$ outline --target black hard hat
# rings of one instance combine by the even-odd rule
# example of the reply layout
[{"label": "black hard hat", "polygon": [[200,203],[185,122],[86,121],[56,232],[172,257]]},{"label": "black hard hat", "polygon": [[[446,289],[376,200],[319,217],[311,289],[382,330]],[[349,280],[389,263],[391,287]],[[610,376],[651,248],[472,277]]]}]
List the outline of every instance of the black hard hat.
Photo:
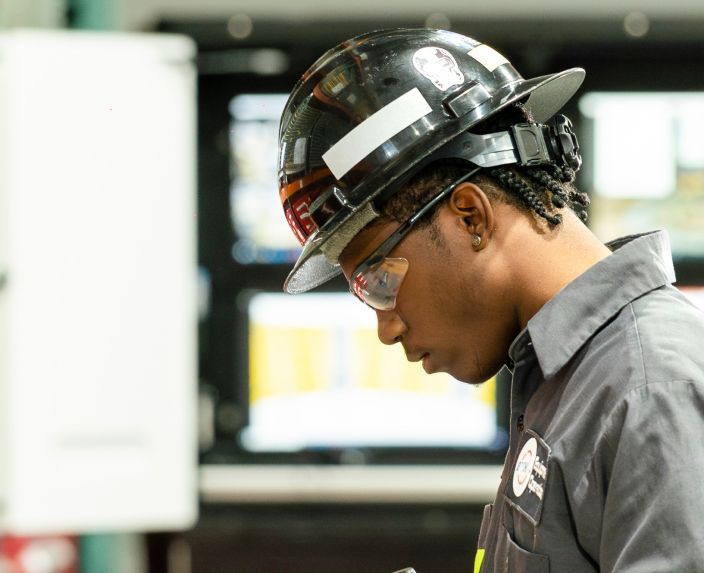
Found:
[{"label": "black hard hat", "polygon": [[578,89],[584,79],[584,71],[579,68],[526,80],[494,49],[471,38],[450,31],[422,29],[400,29],[373,32],[351,39],[330,50],[314,63],[294,87],[283,112],[279,134],[279,192],[287,221],[304,248],[284,286],[288,293],[299,293],[312,289],[340,273],[336,256],[330,257],[323,252],[325,244],[353,217],[381,193],[396,192],[400,181],[415,173],[429,156],[459,135],[508,105],[523,100],[537,122],[543,122],[553,116]]}]

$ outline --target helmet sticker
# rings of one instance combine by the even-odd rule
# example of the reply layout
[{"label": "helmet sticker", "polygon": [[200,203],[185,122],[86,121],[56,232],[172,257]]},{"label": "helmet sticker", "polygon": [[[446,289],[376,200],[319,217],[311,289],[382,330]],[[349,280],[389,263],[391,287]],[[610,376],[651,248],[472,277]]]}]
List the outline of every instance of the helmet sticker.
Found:
[{"label": "helmet sticker", "polygon": [[331,147],[322,157],[324,161],[336,179],[340,179],[371,152],[397,134],[431,112],[431,108],[427,101],[417,88],[413,88],[377,111],[351,130]]},{"label": "helmet sticker", "polygon": [[420,73],[431,81],[440,91],[445,91],[455,85],[461,85],[465,79],[453,55],[448,51],[442,48],[430,46],[422,48],[416,51],[413,56],[412,61],[414,66]]},{"label": "helmet sticker", "polygon": [[485,67],[489,72],[493,72],[498,67],[509,62],[504,56],[489,46],[484,44],[482,44],[471,50],[468,55],[473,58]]},{"label": "helmet sticker", "polygon": [[317,228],[310,215],[310,197],[304,196],[295,201],[290,205],[285,207],[285,215],[290,227],[302,246],[307,239]]},{"label": "helmet sticker", "polygon": [[290,206],[285,206],[285,216],[290,228],[301,245],[304,245],[307,237],[303,233],[300,229],[292,209]]}]

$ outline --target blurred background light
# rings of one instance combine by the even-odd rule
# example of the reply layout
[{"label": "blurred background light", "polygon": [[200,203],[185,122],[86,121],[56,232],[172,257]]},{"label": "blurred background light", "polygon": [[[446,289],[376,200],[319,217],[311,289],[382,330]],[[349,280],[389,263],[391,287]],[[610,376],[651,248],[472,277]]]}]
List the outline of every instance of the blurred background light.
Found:
[{"label": "blurred background light", "polygon": [[647,35],[650,29],[650,20],[647,15],[642,12],[637,12],[633,11],[626,15],[623,22],[624,30],[628,36],[635,38],[641,38]]},{"label": "blurred background light", "polygon": [[447,14],[440,12],[434,12],[429,14],[425,20],[424,25],[427,28],[451,30],[451,23],[450,19]]},{"label": "blurred background light", "polygon": [[235,14],[229,18],[227,25],[228,33],[234,38],[240,40],[248,38],[252,34],[253,28],[253,23],[251,18],[246,14]]}]

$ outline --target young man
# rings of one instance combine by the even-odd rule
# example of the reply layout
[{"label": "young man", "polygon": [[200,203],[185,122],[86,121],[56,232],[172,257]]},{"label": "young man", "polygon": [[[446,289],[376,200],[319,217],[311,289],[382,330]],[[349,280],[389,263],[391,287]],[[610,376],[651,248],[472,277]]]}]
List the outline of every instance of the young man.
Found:
[{"label": "young man", "polygon": [[444,31],[396,30],[360,36],[332,49],[313,65],[293,90],[282,119],[280,134],[280,195],[288,222],[305,247],[285,285],[287,292],[305,292],[343,271],[353,293],[377,312],[379,340],[387,344],[402,344],[409,360],[420,361],[427,372],[447,371],[460,381],[479,385],[505,365],[513,372],[510,445],[495,503],[485,510],[474,571],[567,572],[686,572],[704,570],[704,502],[699,487],[704,481],[704,352],[704,317],[676,290],[666,234],[655,232],[602,244],[583,223],[587,198],[571,185],[581,160],[569,120],[554,115],[579,86],[584,75],[580,68],[525,81],[499,52],[470,38]]}]

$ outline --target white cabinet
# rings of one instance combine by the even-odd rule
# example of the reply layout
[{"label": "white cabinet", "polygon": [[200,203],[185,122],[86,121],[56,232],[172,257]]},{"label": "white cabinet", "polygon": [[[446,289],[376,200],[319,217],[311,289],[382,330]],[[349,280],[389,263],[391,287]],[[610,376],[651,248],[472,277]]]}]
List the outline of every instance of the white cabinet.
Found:
[{"label": "white cabinet", "polygon": [[17,31],[0,34],[0,531],[33,533],[167,529],[191,526],[197,511],[195,399],[196,395],[195,108],[194,45],[178,36],[73,32]]}]

